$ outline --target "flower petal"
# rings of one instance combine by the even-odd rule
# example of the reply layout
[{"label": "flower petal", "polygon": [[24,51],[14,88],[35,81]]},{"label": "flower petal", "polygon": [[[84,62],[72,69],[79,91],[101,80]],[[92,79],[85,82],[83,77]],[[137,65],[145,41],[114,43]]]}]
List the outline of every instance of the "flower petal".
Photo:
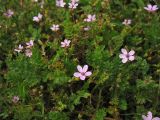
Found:
[{"label": "flower petal", "polygon": [[21,50],[17,49],[14,49],[14,51],[19,53]]},{"label": "flower petal", "polygon": [[76,77],[80,77],[81,75],[81,73],[77,72],[75,72],[74,75]]},{"label": "flower petal", "polygon": [[132,55],[136,54],[135,53],[135,52],[136,51],[132,50],[127,54]]},{"label": "flower petal", "polygon": [[85,73],[85,76],[91,76],[92,74],[93,73],[89,71]]},{"label": "flower petal", "polygon": [[40,18],[41,20],[43,15],[39,13],[38,16],[39,20]]},{"label": "flower petal", "polygon": [[148,118],[144,115],[142,115],[143,120],[146,120]]},{"label": "flower petal", "polygon": [[71,41],[69,39],[66,43],[66,46],[69,46]]},{"label": "flower petal", "polygon": [[129,59],[131,61],[132,61],[136,58],[133,56],[129,56],[128,60]]},{"label": "flower petal", "polygon": [[149,7],[144,7],[145,10],[150,11],[148,8]]},{"label": "flower petal", "polygon": [[120,53],[119,58],[126,58],[126,55],[125,54],[121,54]]},{"label": "flower petal", "polygon": [[128,58],[123,58],[122,61],[122,63],[126,63],[128,60]]},{"label": "flower petal", "polygon": [[123,54],[127,55],[128,51],[127,53],[127,50],[122,48],[121,51]]},{"label": "flower petal", "polygon": [[84,75],[80,76],[81,81],[82,80],[85,80],[86,76],[82,76]]},{"label": "flower petal", "polygon": [[88,65],[84,65],[83,70],[84,73],[87,72],[88,68]]},{"label": "flower petal", "polygon": [[148,120],[152,120],[152,112],[149,111],[147,115]]},{"label": "flower petal", "polygon": [[152,8],[153,11],[156,11],[158,9],[157,5],[154,5]]},{"label": "flower petal", "polygon": [[65,43],[63,42],[61,42],[61,47],[65,47]]},{"label": "flower petal", "polygon": [[92,19],[92,15],[89,14],[88,17],[88,19]]},{"label": "flower petal", "polygon": [[151,120],[160,120],[160,118],[159,117],[155,117]]},{"label": "flower petal", "polygon": [[37,17],[33,17],[33,21],[34,21],[38,22],[39,20],[39,18]]},{"label": "flower petal", "polygon": [[148,7],[151,11],[152,8],[152,5],[150,4],[149,3]]},{"label": "flower petal", "polygon": [[64,43],[67,43],[69,41],[66,39],[65,38]]},{"label": "flower petal", "polygon": [[78,64],[77,68],[80,73],[84,72],[83,71],[82,67],[79,65]]}]

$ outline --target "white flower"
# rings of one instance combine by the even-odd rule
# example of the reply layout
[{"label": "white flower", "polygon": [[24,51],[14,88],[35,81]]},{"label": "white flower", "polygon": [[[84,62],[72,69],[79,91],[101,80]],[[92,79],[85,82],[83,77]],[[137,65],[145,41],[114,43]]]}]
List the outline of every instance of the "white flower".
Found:
[{"label": "white flower", "polygon": [[130,25],[132,21],[131,19],[126,19],[121,23],[125,25]]},{"label": "white flower", "polygon": [[41,20],[43,16],[43,15],[39,13],[38,16],[34,16],[33,19],[33,21],[37,22],[41,21]]},{"label": "white flower", "polygon": [[20,44],[17,49],[14,49],[14,51],[18,52],[18,53],[22,51],[23,50],[23,46]]},{"label": "white flower", "polygon": [[133,50],[132,50],[129,52],[128,53],[126,49],[121,49],[122,54],[121,54],[118,56],[122,59],[122,63],[126,63],[128,61],[133,61],[135,58],[134,53],[135,55],[135,51]]},{"label": "white flower", "polygon": [[69,46],[71,41],[66,39],[65,38],[64,42],[61,42],[61,47],[68,47]]},{"label": "white flower", "polygon": [[59,29],[59,25],[53,24],[51,28],[49,28],[53,31],[58,31]]},{"label": "white flower", "polygon": [[33,47],[34,43],[33,40],[31,40],[25,44],[28,46],[25,48],[29,48]]},{"label": "white flower", "polygon": [[56,6],[59,7],[64,7],[66,3],[62,0],[56,0]]}]

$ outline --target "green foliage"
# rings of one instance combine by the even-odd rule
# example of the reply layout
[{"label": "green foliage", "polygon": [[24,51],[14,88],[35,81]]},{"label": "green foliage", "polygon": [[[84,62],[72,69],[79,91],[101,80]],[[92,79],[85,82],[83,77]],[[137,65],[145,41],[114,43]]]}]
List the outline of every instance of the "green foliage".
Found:
[{"label": "green foliage", "polygon": [[14,108],[16,109],[14,110],[15,112],[14,119],[17,120],[21,119],[22,120],[30,120],[32,117],[31,113],[32,109],[31,107],[25,106],[19,106]]},{"label": "green foliage", "polygon": [[[71,0],[64,0],[66,3],[65,7],[57,7],[55,0],[39,0],[36,2],[33,0],[0,0],[0,89],[0,120],[104,120],[108,119],[123,120],[142,120],[141,116],[151,110],[153,115],[160,116],[160,53],[160,32],[159,28],[160,24],[160,19],[159,10],[152,13],[147,12],[144,8],[148,3],[160,5],[159,1],[155,0],[148,2],[145,0],[80,0],[76,9],[69,9],[68,4]],[[74,73],[77,72],[77,65],[89,65],[88,71],[92,71],[92,75],[88,77],[83,81],[78,78],[74,77]],[[135,60],[123,64],[119,56],[122,48],[135,51]],[[96,15],[96,20],[92,22],[85,22],[84,20],[89,14]],[[68,47],[61,47],[61,43],[66,39],[72,41]],[[42,19],[38,22],[33,21],[33,17],[37,16],[39,12],[43,15]],[[7,17],[4,13],[10,9],[15,12],[12,17]],[[59,31],[53,31],[50,29],[53,24],[59,24]],[[126,19],[131,19],[132,23],[128,25],[121,24]],[[21,43],[24,49],[20,52],[15,51]],[[33,46],[28,46],[27,43],[33,39]],[[19,100],[15,103],[14,96],[18,96]],[[33,55],[27,57],[27,50]],[[88,27],[88,31],[83,30]]]},{"label": "green foliage", "polygon": [[75,106],[80,104],[81,103],[80,99],[81,101],[81,98],[88,98],[90,95],[91,94],[87,92],[82,90],[83,91],[79,91],[75,94],[72,94],[70,97],[70,98],[69,102],[70,100],[69,107],[71,110],[74,110]]},{"label": "green foliage", "polygon": [[49,120],[69,120],[68,116],[64,113],[60,112],[49,112]]},{"label": "green foliage", "polygon": [[96,112],[96,116],[95,120],[104,120],[104,119],[106,115],[106,110],[104,109],[98,109]]}]

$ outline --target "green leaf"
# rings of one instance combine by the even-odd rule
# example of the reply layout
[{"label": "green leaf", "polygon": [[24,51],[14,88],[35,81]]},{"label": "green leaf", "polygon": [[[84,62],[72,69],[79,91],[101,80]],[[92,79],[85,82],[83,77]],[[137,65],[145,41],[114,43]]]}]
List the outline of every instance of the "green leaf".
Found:
[{"label": "green leaf", "polygon": [[106,115],[106,109],[104,108],[100,109],[99,108],[96,112],[96,116],[94,120],[104,120],[104,119]]},{"label": "green leaf", "polygon": [[127,101],[123,99],[121,99],[119,105],[120,109],[123,110],[127,110]]},{"label": "green leaf", "polygon": [[66,113],[62,112],[49,112],[49,120],[69,120],[69,118]]}]

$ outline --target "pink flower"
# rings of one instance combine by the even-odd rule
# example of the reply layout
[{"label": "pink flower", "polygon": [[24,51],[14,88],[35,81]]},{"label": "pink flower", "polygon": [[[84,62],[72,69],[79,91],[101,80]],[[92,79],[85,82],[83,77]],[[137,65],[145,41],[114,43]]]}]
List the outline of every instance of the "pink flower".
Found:
[{"label": "pink flower", "polygon": [[18,53],[22,51],[23,50],[23,46],[20,44],[17,49],[14,49],[14,51],[18,52]]},{"label": "pink flower", "polygon": [[134,53],[135,55],[135,51],[133,50],[132,50],[129,52],[128,53],[126,49],[121,49],[122,54],[121,54],[118,56],[122,59],[122,63],[126,63],[128,61],[133,61],[135,58]]},{"label": "pink flower", "polygon": [[32,51],[29,49],[27,49],[25,50],[25,54],[27,57],[31,57],[32,55]]},{"label": "pink flower", "polygon": [[147,7],[145,7],[143,8],[149,12],[154,12],[158,10],[159,8],[158,9],[157,5],[154,5],[148,4]]},{"label": "pink flower", "polygon": [[43,15],[39,13],[38,16],[34,16],[33,19],[33,21],[38,22],[40,22],[42,19]]},{"label": "pink flower", "polygon": [[82,79],[80,80],[85,80],[87,76],[88,77],[92,75],[92,72],[91,71],[87,71],[88,69],[88,65],[84,65],[83,68],[79,65],[77,66],[78,72],[75,72],[74,75],[76,77]]},{"label": "pink flower", "polygon": [[26,48],[30,48],[33,47],[34,43],[33,44],[33,40],[31,40],[25,44],[27,45]]},{"label": "pink flower", "polygon": [[10,10],[6,10],[8,11],[4,13],[5,16],[9,18],[13,16],[14,12],[13,11],[9,9]]},{"label": "pink flower", "polygon": [[12,99],[13,104],[14,103],[17,103],[19,101],[19,97],[18,96],[14,96]]},{"label": "pink flower", "polygon": [[131,19],[126,19],[121,23],[125,25],[130,25],[132,21]]},{"label": "pink flower", "polygon": [[66,3],[62,0],[56,0],[56,6],[59,7],[64,7]]},{"label": "pink flower", "polygon": [[152,118],[152,112],[149,111],[147,115],[148,116],[142,115],[143,120],[160,120],[160,118],[158,117],[156,117]]},{"label": "pink flower", "polygon": [[54,23],[50,29],[53,31],[58,31],[59,29],[59,25],[56,25]]},{"label": "pink flower", "polygon": [[71,0],[71,2],[69,4],[69,8],[74,9],[76,9],[78,5],[78,3],[76,3],[80,0]]},{"label": "pink flower", "polygon": [[92,22],[96,20],[96,16],[94,15],[89,14],[86,19],[83,20],[86,22]]},{"label": "pink flower", "polygon": [[61,47],[68,47],[69,46],[71,41],[66,39],[65,38],[64,42],[61,42]]}]

